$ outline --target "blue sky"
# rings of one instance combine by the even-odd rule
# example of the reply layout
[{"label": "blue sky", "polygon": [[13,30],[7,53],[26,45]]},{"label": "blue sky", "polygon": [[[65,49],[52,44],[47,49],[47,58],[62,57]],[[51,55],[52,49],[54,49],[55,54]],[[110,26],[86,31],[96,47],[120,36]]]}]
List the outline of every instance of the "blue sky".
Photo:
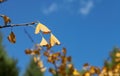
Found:
[{"label": "blue sky", "polygon": [[[21,23],[25,23],[35,21],[39,21],[44,24],[50,29],[51,29],[53,33],[61,42],[61,46],[55,46],[55,50],[58,51],[62,49],[62,47],[66,47],[68,51],[68,55],[70,55],[73,57],[73,61],[77,69],[81,69],[83,64],[87,62],[92,65],[98,66],[102,66],[103,65],[103,61],[108,57],[109,53],[115,46],[119,47],[120,45],[120,17],[120,0],[35,0],[8,0],[8,1],[0,5],[0,13],[6,15],[10,17],[13,23],[17,24]],[[5,38],[9,35],[10,31],[10,28],[2,29],[2,31],[4,35],[3,43],[9,55],[19,60],[18,65],[21,69],[21,73],[23,73],[25,68],[27,65],[29,61],[30,56],[28,56],[24,54],[24,50],[27,48],[32,48],[33,45],[24,32],[24,28],[26,28],[36,42],[37,43],[39,43],[41,39],[40,35],[34,35],[34,29],[31,27],[14,27],[13,30],[15,33],[17,38],[17,42],[14,45],[8,42],[9,41]]]}]

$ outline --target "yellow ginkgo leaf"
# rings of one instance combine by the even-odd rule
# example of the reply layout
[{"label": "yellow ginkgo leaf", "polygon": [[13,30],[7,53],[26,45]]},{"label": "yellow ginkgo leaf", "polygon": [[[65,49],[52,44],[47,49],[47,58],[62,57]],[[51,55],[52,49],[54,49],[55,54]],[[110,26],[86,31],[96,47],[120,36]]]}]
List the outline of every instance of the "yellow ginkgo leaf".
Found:
[{"label": "yellow ginkgo leaf", "polygon": [[96,68],[93,66],[91,66],[89,72],[92,74],[96,73]]},{"label": "yellow ginkgo leaf", "polygon": [[11,43],[15,43],[16,42],[16,38],[14,33],[11,31],[10,35],[7,37],[8,39]]},{"label": "yellow ginkgo leaf", "polygon": [[118,57],[120,57],[120,52],[117,52],[115,56]]},{"label": "yellow ginkgo leaf", "polygon": [[43,36],[42,39],[40,43],[40,46],[44,46],[48,45],[48,43]]},{"label": "yellow ginkgo leaf", "polygon": [[38,62],[37,56],[36,58],[34,55],[33,59],[35,63]]},{"label": "yellow ginkgo leaf", "polygon": [[35,34],[37,34],[41,31],[45,34],[47,34],[51,32],[46,26],[40,23],[38,23],[35,30]]},{"label": "yellow ginkgo leaf", "polygon": [[89,73],[88,71],[84,73],[83,76],[91,76],[90,71]]},{"label": "yellow ginkgo leaf", "polygon": [[73,75],[76,76],[80,76],[80,73],[75,69],[74,68]]},{"label": "yellow ginkgo leaf", "polygon": [[51,32],[50,42],[51,46],[58,45],[60,44],[60,42]]},{"label": "yellow ginkgo leaf", "polygon": [[40,59],[38,62],[38,66],[39,68],[43,68],[44,66],[42,61]]},{"label": "yellow ginkgo leaf", "polygon": [[40,69],[41,72],[45,72],[46,71],[46,67],[44,67]]}]

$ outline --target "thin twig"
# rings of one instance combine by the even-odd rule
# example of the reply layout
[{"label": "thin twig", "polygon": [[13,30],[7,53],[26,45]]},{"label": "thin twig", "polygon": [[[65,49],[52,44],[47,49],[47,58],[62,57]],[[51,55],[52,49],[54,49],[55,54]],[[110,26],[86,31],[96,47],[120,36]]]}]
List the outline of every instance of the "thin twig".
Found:
[{"label": "thin twig", "polygon": [[30,22],[32,23],[28,23],[18,24],[9,24],[5,26],[1,26],[0,24],[0,28],[5,28],[10,27],[23,26],[28,26],[33,25],[39,22]]}]

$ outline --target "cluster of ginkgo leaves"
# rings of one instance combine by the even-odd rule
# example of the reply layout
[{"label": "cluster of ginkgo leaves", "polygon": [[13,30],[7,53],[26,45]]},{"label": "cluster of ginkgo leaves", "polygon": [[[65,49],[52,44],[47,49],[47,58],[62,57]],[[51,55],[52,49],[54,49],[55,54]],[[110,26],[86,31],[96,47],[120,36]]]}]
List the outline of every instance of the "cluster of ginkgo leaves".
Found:
[{"label": "cluster of ginkgo leaves", "polygon": [[[115,52],[115,53],[111,55],[113,58],[111,62],[115,64],[114,65],[109,62],[106,62],[104,66],[101,68],[94,66],[92,66],[87,63],[84,64],[83,67],[82,71],[79,71],[75,68],[73,63],[72,62],[72,58],[71,56],[67,56],[67,52],[66,48],[64,48],[59,52],[54,52],[52,49],[52,47],[56,45],[60,45],[60,41],[56,38],[54,34],[52,34],[51,30],[49,28],[42,24],[38,22],[37,23],[37,25],[35,29],[35,34],[41,34],[41,36],[42,38],[40,43],[39,44],[35,44],[35,47],[31,49],[26,49],[25,52],[27,55],[32,55],[34,60],[34,61],[38,67],[39,67],[41,72],[45,72],[46,71],[46,67],[44,66],[43,61],[41,58],[41,56],[44,56],[45,57],[47,62],[55,66],[53,67],[48,68],[50,73],[56,76],[120,76],[120,50]],[[11,27],[11,31],[8,37],[6,38],[8,39],[10,43],[16,43],[16,37],[13,31],[12,32],[12,27],[16,26],[20,26],[22,25],[10,24],[11,23],[11,19],[7,16],[5,15],[1,15],[0,13],[0,18],[1,16],[4,22],[4,24],[2,27],[0,24],[0,28]],[[50,34],[49,40],[47,40],[43,37],[43,33],[44,35],[49,34]],[[33,22],[29,24],[24,24],[21,26],[27,26],[31,25],[36,24],[35,22]],[[2,3],[8,0],[0,0],[0,3]]]},{"label": "cluster of ginkgo leaves", "polygon": [[[40,23],[37,23],[37,25],[35,29],[35,34],[42,34],[41,36],[42,38],[40,43],[39,44],[35,44],[35,48],[33,49],[34,48],[30,49],[26,49],[25,52],[26,54],[33,55],[34,56],[34,60],[36,64],[37,64],[40,69],[41,72],[44,72],[46,69],[46,67],[44,67],[43,62],[40,57],[43,56],[41,55],[47,56],[43,54],[50,52],[49,53],[51,52],[51,48],[56,45],[60,45],[60,41],[54,36],[49,28],[44,25]],[[46,34],[50,34],[50,36],[49,40],[46,40],[43,36],[43,34],[46,35]],[[42,49],[45,48],[45,50]]]},{"label": "cluster of ginkgo leaves", "polygon": [[[41,34],[42,40],[41,38],[41,42],[39,44],[35,44],[35,47],[31,49],[26,49],[25,52],[27,55],[32,55],[34,60],[34,61],[38,67],[39,67],[41,72],[45,72],[46,71],[46,67],[44,66],[43,61],[41,58],[41,56],[44,56],[45,57],[47,62],[54,65],[54,67],[52,67],[48,68],[50,73],[57,76],[120,76],[120,51],[115,52],[114,62],[116,62],[116,65],[115,65],[110,68],[109,67],[105,65],[101,68],[93,66],[91,66],[87,63],[83,65],[83,69],[82,69],[83,71],[82,72],[77,70],[74,66],[72,62],[72,58],[71,56],[67,56],[67,52],[66,48],[64,48],[59,52],[54,52],[52,49],[52,47],[56,45],[60,45],[60,41],[54,36],[56,35],[53,35],[50,29],[44,25],[40,23],[37,23],[34,34]],[[16,43],[16,38],[14,33],[11,29],[11,32],[8,37],[7,37],[10,42],[12,43]],[[11,22],[10,18],[4,15],[1,15],[2,19],[3,17],[4,22],[4,26],[6,26]],[[50,35],[49,40],[46,40],[44,36],[44,35],[48,34]],[[13,25],[12,27],[14,27]]]},{"label": "cluster of ginkgo leaves", "polygon": [[[96,76],[94,75],[101,76],[119,76],[120,74],[120,63],[118,63],[110,68],[104,65],[102,68],[97,67],[93,66],[91,66],[87,63],[88,64],[84,64],[83,68],[84,72],[82,72],[82,73],[75,68],[72,62],[72,60],[71,56],[67,56],[67,54],[66,56],[67,52],[66,48],[63,48],[61,52],[57,52],[51,51],[51,47],[53,47],[55,45],[59,45],[60,43],[60,41],[52,34],[50,29],[49,29],[44,25],[40,23],[38,23],[35,30],[35,34],[41,33],[46,34],[50,34],[49,43],[43,36],[41,42],[35,46],[37,46],[37,51],[35,48],[34,50],[26,49],[26,54],[34,55],[34,60],[36,64],[37,62],[38,67],[39,65],[40,71],[44,72],[46,69],[43,64],[43,62],[40,58],[41,55],[42,57],[42,55],[46,57],[47,58],[47,62],[54,65],[54,67],[50,67],[49,70],[49,72],[53,74],[53,75],[62,76]],[[120,51],[116,52],[115,56],[115,60],[116,62],[120,62],[120,52],[118,52]],[[42,47],[46,47],[46,48],[42,53]]]},{"label": "cluster of ginkgo leaves", "polygon": [[[11,20],[8,16],[4,15],[0,15],[1,18],[2,16],[4,23],[3,27],[4,25],[5,27],[8,26],[9,23],[11,23]],[[11,32],[7,38],[8,38],[8,39],[11,43],[15,43],[16,42],[16,38],[14,33],[11,28]],[[4,2],[6,0],[0,0],[0,2]],[[0,25],[0,27],[1,27],[1,26]],[[12,27],[12,26],[11,25],[11,27]]]},{"label": "cluster of ginkgo leaves", "polygon": [[85,64],[84,67],[84,72],[80,74],[82,75],[79,76],[120,76],[120,63],[118,64],[117,64],[113,66],[110,68],[109,67],[104,65],[102,68],[97,67],[88,65]]}]

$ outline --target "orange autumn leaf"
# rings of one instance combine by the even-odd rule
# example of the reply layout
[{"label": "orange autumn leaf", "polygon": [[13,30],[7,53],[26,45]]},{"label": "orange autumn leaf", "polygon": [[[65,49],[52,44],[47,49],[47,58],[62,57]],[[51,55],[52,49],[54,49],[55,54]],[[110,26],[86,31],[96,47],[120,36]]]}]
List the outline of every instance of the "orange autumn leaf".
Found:
[{"label": "orange autumn leaf", "polygon": [[120,57],[120,52],[118,52],[114,55],[117,57]]},{"label": "orange autumn leaf", "polygon": [[56,74],[56,70],[52,69],[54,68],[49,68],[49,72],[53,73],[51,74]]},{"label": "orange autumn leaf", "polygon": [[35,34],[37,34],[41,31],[45,34],[47,34],[51,32],[46,26],[40,23],[38,23],[35,30]]},{"label": "orange autumn leaf", "polygon": [[9,17],[5,15],[1,15],[1,17],[2,17],[4,21],[4,25],[6,25],[11,22],[11,21]]},{"label": "orange autumn leaf", "polygon": [[7,37],[10,42],[12,43],[16,43],[16,38],[14,32],[11,31],[10,35]]},{"label": "orange autumn leaf", "polygon": [[83,76],[91,76],[90,71],[89,73],[88,71],[84,73]]},{"label": "orange autumn leaf", "polygon": [[49,55],[49,52],[45,51],[44,54],[44,56],[49,57],[50,53]]},{"label": "orange autumn leaf", "polygon": [[60,41],[51,33],[50,42],[51,46],[58,45],[60,45]]},{"label": "orange autumn leaf", "polygon": [[62,51],[65,56],[67,52],[66,49],[66,48],[63,48]]},{"label": "orange autumn leaf", "polygon": [[39,55],[40,54],[40,50],[39,49],[37,50],[33,50],[32,52],[33,56],[35,53],[35,55]]},{"label": "orange autumn leaf", "polygon": [[92,74],[96,73],[96,68],[93,66],[91,66],[89,72]]},{"label": "orange autumn leaf", "polygon": [[72,61],[72,57],[70,56],[68,56],[67,59],[68,62],[71,62]]},{"label": "orange autumn leaf", "polygon": [[76,70],[78,69],[74,69],[73,74],[73,76],[80,76],[80,73]]},{"label": "orange autumn leaf", "polygon": [[25,54],[31,54],[32,51],[30,49],[26,49],[25,52]]}]

